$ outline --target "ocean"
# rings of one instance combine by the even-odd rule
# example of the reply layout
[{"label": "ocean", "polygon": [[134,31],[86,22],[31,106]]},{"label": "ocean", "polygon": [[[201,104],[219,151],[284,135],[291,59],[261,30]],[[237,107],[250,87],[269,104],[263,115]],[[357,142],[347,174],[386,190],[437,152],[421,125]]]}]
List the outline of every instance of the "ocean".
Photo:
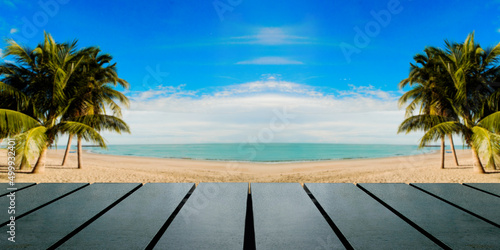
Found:
[{"label": "ocean", "polygon": [[439,148],[428,148],[420,149],[415,145],[389,145],[367,144],[330,144],[308,143],[281,143],[261,144],[239,143],[217,143],[213,144],[169,144],[147,145],[109,145],[108,149],[104,149],[93,147],[84,147],[85,150],[95,153],[116,155],[139,156],[162,158],[193,159],[204,160],[250,162],[265,162],[269,163],[286,162],[301,162],[327,160],[350,159],[373,158],[421,154],[439,150]]}]

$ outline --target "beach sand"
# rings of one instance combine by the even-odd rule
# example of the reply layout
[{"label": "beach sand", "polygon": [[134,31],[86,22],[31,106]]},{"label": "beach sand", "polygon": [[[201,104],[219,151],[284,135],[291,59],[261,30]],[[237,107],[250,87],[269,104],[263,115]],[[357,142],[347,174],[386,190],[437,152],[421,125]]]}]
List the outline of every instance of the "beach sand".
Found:
[{"label": "beach sand", "polygon": [[[84,165],[82,169],[77,169],[76,153],[70,154],[69,162],[65,167],[60,166],[64,150],[49,150],[46,166],[46,172],[42,174],[32,174],[17,172],[15,182],[53,183],[84,182],[94,183],[99,182],[123,182],[136,183],[159,182],[189,182],[193,183],[208,182],[297,182],[301,183],[316,182],[347,183],[464,183],[472,182],[478,183],[500,182],[500,170],[489,170],[489,174],[477,174],[472,172],[472,159],[470,150],[457,150],[460,166],[455,166],[451,153],[446,154],[446,168],[441,170],[439,165],[440,159],[439,153],[372,159],[361,159],[273,164],[207,161],[176,159],[163,159],[142,157],[105,155],[101,154],[84,153],[83,158]],[[0,182],[7,182],[6,151],[0,150]]]}]

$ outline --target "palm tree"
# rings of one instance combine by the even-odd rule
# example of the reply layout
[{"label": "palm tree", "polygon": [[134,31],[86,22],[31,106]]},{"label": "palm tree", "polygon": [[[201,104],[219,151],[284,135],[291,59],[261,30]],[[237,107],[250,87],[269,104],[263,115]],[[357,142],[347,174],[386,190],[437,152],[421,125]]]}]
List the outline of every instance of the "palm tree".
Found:
[{"label": "palm tree", "polygon": [[[9,40],[5,55],[14,57],[17,64],[7,63],[0,65],[1,80],[0,85],[0,93],[2,101],[0,108],[0,130],[3,136],[16,136],[20,139],[17,148],[19,159],[29,165],[30,153],[38,154],[38,159],[33,169],[33,173],[44,172],[47,149],[55,142],[59,134],[63,133],[76,134],[105,148],[105,141],[93,127],[96,122],[107,119],[106,117],[82,116],[74,120],[62,120],[68,111],[71,98],[70,83],[88,51],[87,49],[76,50],[76,42],[59,44],[46,32],[44,42],[40,44],[33,50],[27,47],[22,47],[13,40]],[[119,120],[120,126],[124,125],[123,121]]]},{"label": "palm tree", "polygon": [[[446,68],[454,84],[455,94],[452,98],[453,102],[453,107],[460,118],[460,121],[453,123],[446,123],[433,130],[438,129],[452,131],[458,131],[463,135],[465,142],[472,148],[475,172],[484,173],[484,169],[481,163],[480,153],[487,157],[490,164],[495,165],[495,156],[500,153],[498,132],[500,127],[500,113],[497,105],[499,100],[498,91],[491,87],[500,74],[500,69],[498,62],[500,55],[500,43],[491,48],[484,49],[474,41],[474,33],[470,33],[463,44],[446,42],[446,51],[440,54],[441,62]],[[425,137],[431,139],[434,131]]]},{"label": "palm tree", "polygon": [[[112,57],[108,54],[102,54],[99,48],[92,47],[87,55],[79,73],[78,80],[73,82],[74,93],[72,93],[74,97],[71,101],[69,111],[64,119],[69,120],[73,120],[85,115],[92,115],[96,118],[100,115],[106,115],[107,107],[111,109],[113,116],[107,116],[107,119],[100,119],[99,122],[106,122],[109,124],[100,124],[96,122],[92,122],[93,129],[101,130],[111,130],[120,133],[124,131],[130,133],[128,126],[118,120],[112,120],[121,116],[121,108],[117,101],[122,104],[128,106],[129,101],[127,97],[122,93],[113,88],[117,86],[127,89],[129,85],[126,81],[118,77],[116,70],[116,63],[111,65]],[[77,151],[78,157],[78,168],[82,168],[82,148],[81,141],[82,137],[78,135]],[[64,166],[66,162],[73,135],[70,134],[62,164]]]},{"label": "palm tree", "polygon": [[[436,56],[438,48],[429,47],[424,50],[424,54],[418,54],[414,56],[415,64],[410,63],[410,70],[409,77],[403,80],[399,84],[399,88],[402,89],[407,86],[414,87],[400,97],[399,102],[400,107],[409,102],[409,104],[406,109],[406,118],[412,117],[417,108],[419,108],[418,113],[422,115],[439,115],[454,118],[457,116],[451,110],[450,103],[446,97],[449,93],[448,86],[450,82],[446,71]],[[435,125],[436,120],[432,119],[427,120],[423,119],[406,119],[399,127],[398,133],[416,131],[421,130],[426,131]],[[444,168],[445,156],[445,148],[444,135],[441,138],[441,168]],[[456,165],[459,166],[454,147],[452,135],[449,133],[450,142]],[[419,116],[422,118],[428,116]]]},{"label": "palm tree", "polygon": [[420,146],[424,146],[428,143],[453,133],[460,134],[471,149],[473,155],[474,171],[480,173],[485,173],[480,157],[481,154],[487,158],[489,165],[496,165],[496,158],[500,153],[500,112],[498,108],[500,92],[492,87],[492,83],[500,76],[500,69],[498,63],[500,52],[500,43],[494,47],[485,50],[474,42],[474,32],[467,37],[463,44],[446,42],[446,50],[435,50],[436,56],[446,71],[453,84],[449,86],[447,91],[441,93],[449,102],[451,108],[457,119],[441,114],[423,114],[406,118],[399,130],[407,131],[413,126],[425,127],[426,132],[421,140]]}]

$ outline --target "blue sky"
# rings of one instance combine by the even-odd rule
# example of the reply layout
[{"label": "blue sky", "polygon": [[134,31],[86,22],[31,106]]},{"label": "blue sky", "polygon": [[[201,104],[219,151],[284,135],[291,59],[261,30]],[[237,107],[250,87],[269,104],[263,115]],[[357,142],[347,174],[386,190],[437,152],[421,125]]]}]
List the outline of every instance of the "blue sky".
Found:
[{"label": "blue sky", "polygon": [[[43,39],[43,30],[50,32],[58,42],[78,39],[80,47],[96,45],[113,56],[118,65],[119,75],[132,85],[127,92],[133,103],[123,117],[131,126],[133,135],[119,136],[111,134],[105,136],[111,144],[134,143],[167,143],[240,142],[254,139],[267,142],[407,143],[416,143],[419,135],[396,135],[396,129],[404,114],[396,105],[401,92],[397,88],[397,83],[407,76],[412,56],[428,46],[442,46],[444,39],[462,42],[471,31],[476,31],[476,39],[484,46],[492,46],[500,41],[500,1],[427,1],[395,0],[373,1],[319,0],[315,1],[203,0],[128,1],[26,0],[3,0],[0,5],[3,12],[0,18],[0,31],[3,38],[12,38],[26,45],[34,46]],[[282,130],[271,129],[270,121],[277,117],[276,112],[285,109],[295,115]]]}]

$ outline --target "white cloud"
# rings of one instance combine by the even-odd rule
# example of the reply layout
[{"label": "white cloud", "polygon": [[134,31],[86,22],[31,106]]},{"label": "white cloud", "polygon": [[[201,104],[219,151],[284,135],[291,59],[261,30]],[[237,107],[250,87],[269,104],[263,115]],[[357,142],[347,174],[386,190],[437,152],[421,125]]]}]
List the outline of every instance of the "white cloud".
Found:
[{"label": "white cloud", "polygon": [[304,85],[291,82],[276,80],[276,77],[271,76],[264,80],[229,86],[222,88],[218,91],[213,93],[213,97],[234,97],[238,95],[250,94],[262,96],[273,94],[288,96],[293,95],[298,95],[314,97],[319,97],[323,95],[323,94],[317,91],[311,86]]},{"label": "white cloud", "polygon": [[290,34],[290,30],[285,28],[269,27],[264,28],[260,28],[256,33],[257,34],[247,36],[233,37],[233,43],[249,44],[270,45],[298,44],[310,43],[310,39],[307,37],[298,36]]},{"label": "white cloud", "polygon": [[3,51],[4,50],[0,49],[0,58],[4,57],[3,56]]},{"label": "white cloud", "polygon": [[379,89],[375,89],[374,86],[368,85],[370,86],[360,86],[358,87],[354,85],[350,84],[347,86],[351,87],[351,90],[347,91],[339,91],[340,95],[346,95],[351,96],[362,97],[367,95],[371,96],[375,96],[379,98],[386,99],[390,98],[390,96],[389,92],[383,91]]},{"label": "white cloud", "polygon": [[183,90],[184,85],[180,85],[175,87],[173,86],[167,86],[159,85],[156,89],[152,90],[136,92],[128,93],[127,94],[131,95],[132,99],[136,100],[137,101],[144,101],[144,100],[160,98],[169,96],[168,97],[170,98],[182,96],[192,96],[196,94],[196,92],[194,91],[187,91]]},{"label": "white cloud", "polygon": [[[123,112],[125,121],[131,126],[132,135],[105,134],[111,144],[138,143],[192,143],[215,142],[245,142],[258,139],[265,132],[273,131],[272,135],[266,134],[274,142],[376,143],[396,144],[400,143],[413,144],[418,141],[419,134],[397,135],[397,128],[404,117],[404,110],[398,110],[397,100],[399,96],[396,92],[384,91],[372,87],[354,86],[348,91],[322,91],[312,86],[270,79],[225,87],[209,93],[184,91],[181,86],[175,87],[171,86],[139,93],[132,93],[131,109]],[[283,123],[283,113],[289,114],[288,123]]]},{"label": "white cloud", "polygon": [[302,62],[281,57],[262,57],[254,59],[245,61],[241,61],[236,64],[247,64],[266,65],[296,65],[303,64],[303,62]]},{"label": "white cloud", "polygon": [[10,34],[13,34],[18,32],[19,30],[17,28],[13,28],[10,30]]}]

